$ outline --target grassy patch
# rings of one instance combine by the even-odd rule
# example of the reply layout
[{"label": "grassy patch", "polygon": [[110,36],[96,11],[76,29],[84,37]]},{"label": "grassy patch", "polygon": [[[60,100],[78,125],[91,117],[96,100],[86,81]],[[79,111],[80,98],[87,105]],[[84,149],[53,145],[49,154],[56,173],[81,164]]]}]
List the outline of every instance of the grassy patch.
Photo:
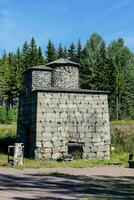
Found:
[{"label": "grassy patch", "polygon": [[132,121],[120,121],[116,122],[116,121],[111,123],[111,145],[115,147],[116,152],[134,152],[134,121],[130,120]]},{"label": "grassy patch", "polygon": [[62,161],[64,162],[49,161],[43,162],[39,162],[32,160],[27,160],[26,158],[24,167],[33,167],[31,168],[36,167],[67,167],[82,168],[97,166],[102,166],[108,164],[108,161],[104,161],[92,160],[77,160],[66,162]]},{"label": "grassy patch", "polygon": [[50,161],[40,162],[34,160],[26,159],[25,158],[25,162],[24,167],[29,168],[29,167],[33,168],[44,167],[67,167],[82,168],[98,166],[105,166],[115,164],[117,163],[118,164],[126,165],[128,161],[128,154],[126,153],[112,153],[111,155],[111,159],[109,160],[77,160],[66,162],[63,161],[63,162]]},{"label": "grassy patch", "polygon": [[[126,153],[112,153],[111,159],[109,160],[77,160],[66,162],[64,162],[48,161],[42,162],[36,161],[32,159],[24,159],[24,168],[32,168],[49,167],[67,167],[80,168],[84,168],[98,166],[108,166],[114,164],[116,164],[127,165],[128,159],[128,154]],[[7,155],[5,154],[0,154],[0,166],[10,166],[7,162]]]},{"label": "grassy patch", "polygon": [[0,123],[3,124],[10,124],[17,121],[17,117],[18,109],[16,108],[9,109],[9,110],[7,114],[6,107],[4,106],[0,106]]},{"label": "grassy patch", "polygon": [[10,124],[12,125],[6,124],[8,125],[1,124],[0,127],[0,152],[7,153],[8,144],[9,145],[11,145],[15,143],[16,139],[16,124]]},{"label": "grassy patch", "polygon": [[0,156],[0,166],[5,166],[7,163],[7,155],[1,153]]},{"label": "grassy patch", "polygon": [[[51,167],[78,167],[83,168],[87,167],[100,166],[108,165],[114,163],[114,164],[119,163],[125,165],[127,165],[128,159],[128,152],[130,151],[134,151],[134,121],[126,121],[126,124],[123,120],[119,122],[112,122],[111,125],[111,145],[115,147],[115,151],[111,153],[111,159],[109,160],[76,160],[69,162],[62,162],[50,161],[40,162],[30,159],[25,159],[25,162],[24,167],[27,168]],[[6,124],[8,125],[1,124],[0,127],[0,153],[1,151],[0,158],[0,166],[8,166],[7,163],[7,155],[3,153],[7,153],[7,149],[8,145],[13,144],[15,144],[14,143],[16,139],[16,124]]]},{"label": "grassy patch", "polygon": [[118,125],[134,125],[134,120],[121,120],[119,121],[113,121],[111,122],[111,126]]}]

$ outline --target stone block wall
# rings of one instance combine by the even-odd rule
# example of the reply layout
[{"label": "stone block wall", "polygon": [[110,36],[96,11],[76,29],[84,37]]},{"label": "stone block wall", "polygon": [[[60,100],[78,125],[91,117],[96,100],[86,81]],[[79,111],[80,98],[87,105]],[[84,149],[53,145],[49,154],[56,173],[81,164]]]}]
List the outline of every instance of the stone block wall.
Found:
[{"label": "stone block wall", "polygon": [[70,66],[64,66],[56,67],[57,66],[53,67],[52,78],[52,85],[54,88],[65,89],[65,88],[68,89],[78,89],[79,87],[79,76],[78,67]]},{"label": "stone block wall", "polygon": [[35,150],[36,146],[35,142],[36,138],[36,120],[37,106],[36,108],[37,102],[37,95],[35,94],[28,94],[30,95],[26,95],[20,96],[19,101],[18,115],[17,128],[17,142],[22,143],[24,143],[25,149],[24,147],[25,152],[25,156],[26,155],[34,157]]},{"label": "stone block wall", "polygon": [[51,73],[53,72],[44,70],[39,70],[35,69],[37,70],[27,70],[29,71],[25,72],[24,85],[24,90],[25,96],[35,90],[41,90],[47,88],[51,88],[52,86]]},{"label": "stone block wall", "polygon": [[53,159],[61,155],[68,155],[68,145],[72,143],[73,144],[81,144],[83,147],[83,153],[82,157],[85,159],[108,159],[110,155],[109,154],[110,135],[109,124],[109,120],[108,105],[107,94],[101,94],[86,92],[85,93],[80,91],[74,92],[53,92],[37,92],[37,108],[36,131],[36,144],[35,157],[40,160]]},{"label": "stone block wall", "polygon": [[52,87],[51,84],[51,71],[41,71],[35,70],[37,71],[32,71],[32,91],[35,90],[41,90],[46,88],[50,88]]}]

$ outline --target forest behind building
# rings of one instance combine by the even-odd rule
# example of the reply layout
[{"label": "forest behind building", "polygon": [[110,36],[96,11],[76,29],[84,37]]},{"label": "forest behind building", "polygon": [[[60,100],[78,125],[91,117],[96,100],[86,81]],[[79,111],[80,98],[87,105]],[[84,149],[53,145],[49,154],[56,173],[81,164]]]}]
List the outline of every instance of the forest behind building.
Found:
[{"label": "forest behind building", "polygon": [[[60,43],[57,48],[49,38],[46,50],[42,51],[41,47],[37,45],[37,43],[33,37],[30,42],[25,41],[22,47],[18,48],[15,53],[4,50],[3,54],[0,59],[0,123],[6,123],[12,120],[10,114],[15,108],[17,104],[16,102],[20,94],[23,90],[23,72],[29,68],[33,66],[42,65],[60,58],[66,58],[76,62],[80,63],[79,76],[80,74],[80,87],[84,89],[95,90],[109,91],[109,102],[110,120],[134,119],[134,54],[125,44],[124,40],[121,38],[114,40],[109,44],[107,45],[102,37],[98,33],[93,33],[90,37],[85,44],[81,44],[80,38],[76,45],[72,42],[68,48]],[[16,117],[16,111],[15,114]]]}]

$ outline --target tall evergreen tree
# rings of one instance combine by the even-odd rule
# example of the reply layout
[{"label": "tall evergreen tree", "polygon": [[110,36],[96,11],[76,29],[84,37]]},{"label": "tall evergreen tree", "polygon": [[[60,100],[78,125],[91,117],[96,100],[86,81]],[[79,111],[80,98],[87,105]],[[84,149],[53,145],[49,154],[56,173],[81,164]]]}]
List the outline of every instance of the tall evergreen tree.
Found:
[{"label": "tall evergreen tree", "polygon": [[[104,82],[103,84],[101,81],[104,81],[104,79],[100,77],[104,77],[105,72],[104,65],[105,67],[106,55],[106,49],[105,44],[101,36],[96,33],[93,33],[90,38],[87,42],[82,52],[81,59],[81,66],[80,71],[81,83],[83,88],[94,89],[94,90],[103,89]],[[100,83],[97,83],[97,79],[99,82]],[[101,86],[100,84],[101,82]],[[99,80],[100,78],[100,81]]]},{"label": "tall evergreen tree", "polygon": [[9,51],[8,58],[8,70],[7,77],[8,75],[7,80],[7,81],[9,89],[6,94],[8,98],[7,99],[7,103],[8,107],[12,106],[13,108],[13,99],[16,95],[16,88],[15,73],[15,55],[14,53],[10,53]]},{"label": "tall evergreen tree", "polygon": [[38,54],[38,49],[34,38],[32,38],[30,43],[29,50],[29,63],[30,67],[38,65],[38,57],[39,59]]},{"label": "tall evergreen tree", "polygon": [[46,56],[46,58],[47,62],[51,62],[57,59],[57,55],[56,50],[53,43],[52,43],[50,39],[49,39],[47,47]]},{"label": "tall evergreen tree", "polygon": [[97,59],[96,67],[95,71],[95,75],[94,79],[96,80],[95,87],[98,90],[108,90],[108,84],[107,69],[107,64],[108,60],[107,57],[107,53],[106,46],[104,41],[102,41],[98,52]]},{"label": "tall evergreen tree", "polygon": [[21,90],[22,92],[23,86],[23,74],[22,59],[20,50],[18,47],[15,57],[15,75],[16,87],[16,91],[18,94]]},{"label": "tall evergreen tree", "polygon": [[[130,75],[132,72],[131,70],[130,72],[130,66],[134,63],[133,60],[134,59],[133,55],[127,47],[125,47],[124,42],[122,38],[120,38],[116,41],[114,41],[109,45],[108,50],[109,67],[109,71],[111,72],[109,75],[109,79],[111,86],[110,90],[112,91],[110,98],[110,109],[113,114],[112,118],[115,118],[115,115],[117,120],[119,119],[123,119],[126,114],[129,113],[128,98],[127,99],[128,94],[128,90],[131,95],[131,98],[134,94],[134,93],[131,92],[134,90],[130,91],[129,88],[129,83],[132,78]],[[131,99],[130,97],[129,100]],[[112,80],[111,78],[112,76]]]},{"label": "tall evergreen tree", "polygon": [[68,50],[68,57],[70,60],[75,62],[76,60],[76,51],[74,43],[71,43],[70,48]]},{"label": "tall evergreen tree", "polygon": [[67,59],[68,57],[67,49],[65,45],[64,50],[64,58]]},{"label": "tall evergreen tree", "polygon": [[23,69],[22,70],[24,71],[30,67],[29,51],[29,47],[30,48],[28,43],[26,40],[23,45],[21,53],[22,61],[22,67]]},{"label": "tall evergreen tree", "polygon": [[4,52],[0,61],[0,93],[1,95],[5,95],[6,92],[8,88],[7,79],[7,74],[9,74],[8,71],[8,60],[7,55],[5,49]]},{"label": "tall evergreen tree", "polygon": [[58,58],[65,58],[65,55],[64,50],[61,43],[60,42],[58,49]]},{"label": "tall evergreen tree", "polygon": [[38,65],[43,65],[45,63],[44,56],[43,58],[41,47],[39,47],[38,50]]},{"label": "tall evergreen tree", "polygon": [[79,64],[80,63],[82,54],[82,47],[80,39],[78,41],[76,52],[76,60]]},{"label": "tall evergreen tree", "polygon": [[9,53],[8,57],[5,51],[4,53],[1,60],[0,67],[1,71],[0,76],[0,89],[2,96],[3,94],[4,99],[5,97],[7,112],[8,110],[12,104],[13,100],[13,98],[15,95],[15,77],[14,60],[14,55],[13,53]]}]

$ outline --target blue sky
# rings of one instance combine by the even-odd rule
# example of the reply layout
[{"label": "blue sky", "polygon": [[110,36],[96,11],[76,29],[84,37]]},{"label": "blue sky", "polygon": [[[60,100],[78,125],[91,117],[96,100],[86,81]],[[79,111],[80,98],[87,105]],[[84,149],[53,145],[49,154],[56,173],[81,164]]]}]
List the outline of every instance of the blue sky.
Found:
[{"label": "blue sky", "polygon": [[127,46],[134,50],[134,0],[0,0],[0,55],[5,48],[8,51],[15,51],[19,45],[21,48],[25,40],[30,41],[31,37],[34,36],[37,42],[42,48],[45,52],[46,45],[50,37],[56,46],[61,42],[65,45],[69,46],[72,41],[76,42],[80,38],[84,44],[91,34],[91,33],[95,32],[99,33],[103,37],[107,44],[113,40],[119,37],[123,37]]}]

